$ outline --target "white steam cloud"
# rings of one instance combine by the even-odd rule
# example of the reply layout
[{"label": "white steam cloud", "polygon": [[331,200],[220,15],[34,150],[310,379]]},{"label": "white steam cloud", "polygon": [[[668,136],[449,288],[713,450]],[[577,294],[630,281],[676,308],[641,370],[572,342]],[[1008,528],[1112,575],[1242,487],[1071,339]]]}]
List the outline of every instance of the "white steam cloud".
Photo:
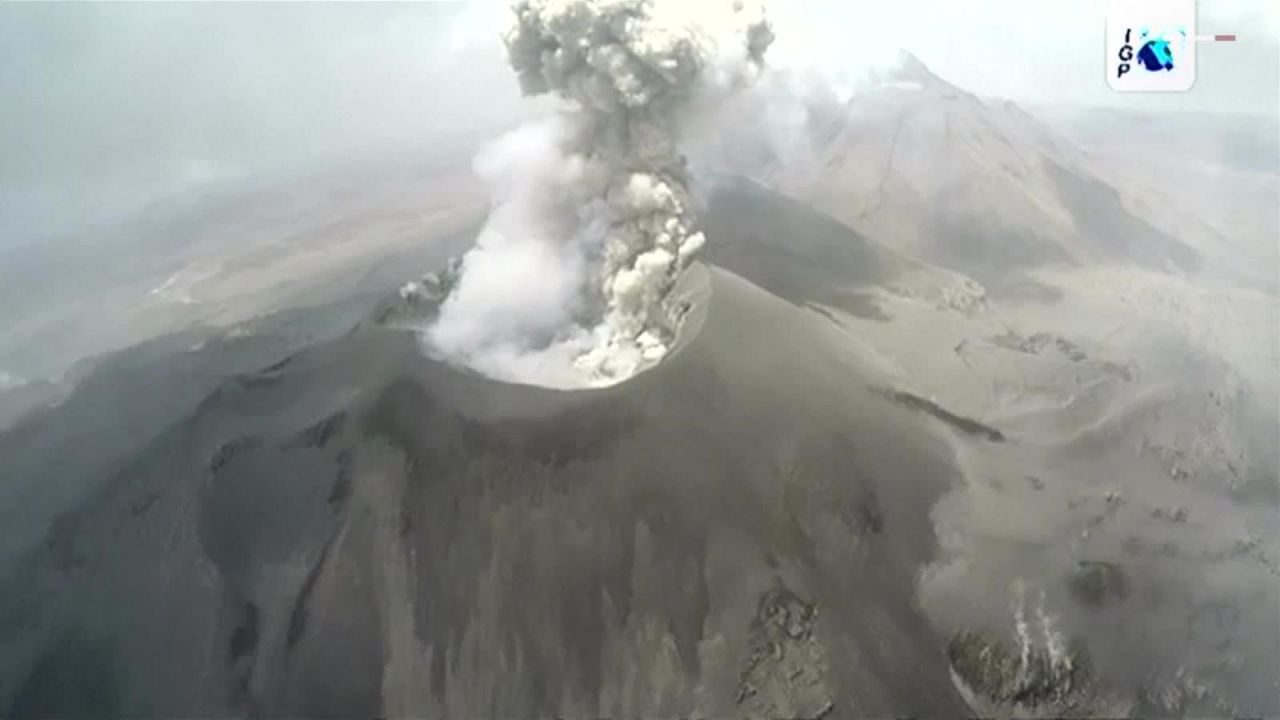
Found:
[{"label": "white steam cloud", "polygon": [[504,136],[478,156],[475,169],[493,187],[493,210],[473,249],[463,258],[458,279],[425,336],[429,351],[500,379],[558,387],[616,384],[667,354],[681,318],[669,295],[678,276],[706,241],[694,219],[682,138],[691,127],[705,125],[721,98],[756,80],[773,34],[761,7],[728,0],[692,3],[679,0],[522,0],[513,6],[514,24],[504,37],[511,65],[526,95],[551,94],[565,102],[557,115]]}]

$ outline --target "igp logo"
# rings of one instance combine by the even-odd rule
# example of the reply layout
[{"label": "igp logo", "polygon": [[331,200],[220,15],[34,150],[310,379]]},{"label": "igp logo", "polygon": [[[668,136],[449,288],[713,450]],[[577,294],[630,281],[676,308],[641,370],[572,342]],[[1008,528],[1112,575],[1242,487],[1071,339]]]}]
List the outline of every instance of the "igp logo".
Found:
[{"label": "igp logo", "polygon": [[1195,0],[1112,0],[1107,27],[1107,81],[1112,88],[1119,91],[1185,91],[1191,88],[1195,80]]}]

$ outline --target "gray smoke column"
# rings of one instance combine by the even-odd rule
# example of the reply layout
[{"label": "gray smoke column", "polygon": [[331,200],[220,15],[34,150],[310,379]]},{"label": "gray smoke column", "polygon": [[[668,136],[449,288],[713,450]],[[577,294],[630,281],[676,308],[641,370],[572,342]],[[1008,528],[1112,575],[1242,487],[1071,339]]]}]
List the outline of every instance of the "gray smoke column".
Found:
[{"label": "gray smoke column", "polygon": [[477,158],[476,170],[494,189],[494,208],[474,248],[463,259],[460,276],[425,337],[429,351],[501,379],[561,387],[611,385],[660,360],[668,350],[681,319],[669,296],[672,286],[706,240],[696,225],[681,138],[687,128],[706,125],[724,96],[756,80],[773,33],[761,7],[740,2],[683,2],[679,0],[522,0],[513,6],[514,23],[504,37],[511,64],[526,95],[552,94],[564,103],[554,116],[501,137]]}]

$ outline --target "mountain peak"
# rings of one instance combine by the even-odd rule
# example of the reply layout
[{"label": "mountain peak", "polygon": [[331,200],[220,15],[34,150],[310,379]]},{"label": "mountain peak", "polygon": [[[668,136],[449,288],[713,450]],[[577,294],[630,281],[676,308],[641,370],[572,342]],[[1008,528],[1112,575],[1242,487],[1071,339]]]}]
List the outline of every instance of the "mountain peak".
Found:
[{"label": "mountain peak", "polygon": [[886,73],[888,79],[901,82],[915,82],[924,85],[928,85],[941,81],[917,56],[905,49],[900,49],[895,60]]}]

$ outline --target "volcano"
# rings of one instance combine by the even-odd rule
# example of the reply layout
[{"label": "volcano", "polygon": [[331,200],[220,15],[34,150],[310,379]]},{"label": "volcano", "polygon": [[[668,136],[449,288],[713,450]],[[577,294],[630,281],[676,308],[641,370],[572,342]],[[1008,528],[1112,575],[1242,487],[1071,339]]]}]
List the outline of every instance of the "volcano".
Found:
[{"label": "volcano", "polygon": [[[221,323],[192,324],[78,365],[64,383],[15,385],[0,398],[0,553],[0,715],[17,718],[226,716],[387,717],[1122,717],[1278,716],[1280,554],[1276,299],[1257,290],[1199,285],[1199,255],[1166,224],[1152,224],[1087,155],[1012,104],[982,100],[945,82],[909,57],[849,105],[811,117],[814,152],[742,178],[690,173],[708,182],[679,207],[707,237],[701,258],[678,266],[662,302],[679,317],[663,357],[612,385],[568,390],[505,382],[424,351],[423,335],[455,281],[485,203],[455,175],[355,197],[345,187],[275,218],[230,206],[227,226],[187,217],[211,236],[262,237],[244,248],[201,242],[201,262],[220,269],[186,275],[166,263],[117,294]],[[278,199],[254,192],[252,207],[277,208]],[[417,216],[421,193],[435,212]]]},{"label": "volcano", "polygon": [[[827,712],[957,714],[965,707],[948,677],[944,644],[913,601],[915,572],[935,551],[929,510],[956,475],[938,419],[894,398],[891,379],[870,354],[849,347],[831,319],[797,302],[787,302],[728,270],[698,265],[682,281],[693,307],[678,350],[658,367],[611,389],[567,392],[499,383],[423,357],[413,333],[365,319],[341,335],[285,354],[264,329],[257,337],[129,352],[102,366],[89,386],[121,385],[132,367],[145,366],[153,385],[132,397],[128,437],[98,433],[100,462],[76,475],[76,495],[8,566],[0,625],[5,638],[0,675],[22,679],[1,688],[9,716],[232,714],[308,715],[671,715],[692,713],[816,716]],[[15,480],[76,447],[92,425],[111,425],[124,399],[83,391],[0,438]],[[184,390],[190,375],[154,373],[156,365],[180,368],[194,356],[255,370],[229,373],[200,398]],[[873,246],[845,246],[863,273],[841,284],[877,283],[902,270]],[[790,222],[829,223],[763,191],[723,195],[716,208],[768,202]],[[41,427],[43,447],[18,451],[26,427]],[[767,248],[746,246],[758,268],[773,268]],[[9,525],[18,534],[45,524],[29,519]]]},{"label": "volcano", "polygon": [[[222,330],[193,330],[157,339],[93,363],[68,397],[25,416],[0,435],[6,481],[0,573],[0,705],[10,717],[226,715],[359,716],[785,716],[1182,714],[1271,707],[1275,696],[1252,669],[1269,667],[1274,636],[1257,630],[1274,598],[1274,535],[1263,522],[1279,501],[1265,417],[1245,382],[1191,346],[1137,348],[1127,364],[1095,356],[1096,343],[1011,329],[1013,305],[986,297],[970,278],[908,256],[751,180],[724,180],[703,209],[708,259],[687,269],[675,291],[686,312],[679,339],[664,362],[611,388],[567,391],[503,383],[423,355],[406,295],[359,296]],[[1211,658],[1223,646],[1252,662],[1223,666]],[[1162,382],[1169,360],[1184,389]],[[1062,396],[1046,396],[1037,383],[1056,384]]]}]

